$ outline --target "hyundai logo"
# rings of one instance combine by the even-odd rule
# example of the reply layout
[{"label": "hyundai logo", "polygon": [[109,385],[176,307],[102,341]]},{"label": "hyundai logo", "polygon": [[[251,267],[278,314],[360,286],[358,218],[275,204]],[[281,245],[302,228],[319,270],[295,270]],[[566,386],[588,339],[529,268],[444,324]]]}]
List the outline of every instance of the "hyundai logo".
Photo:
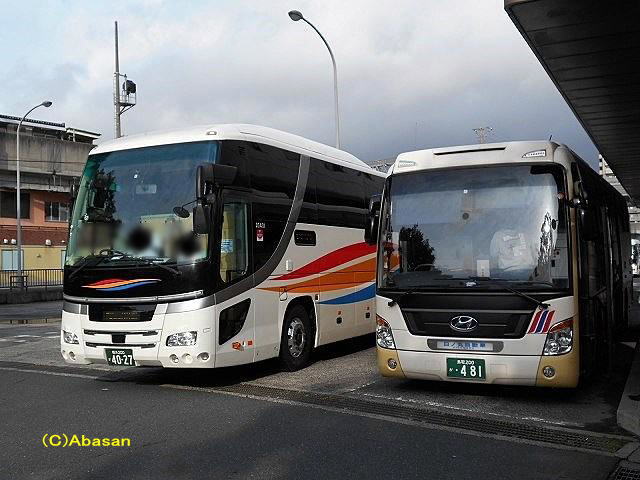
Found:
[{"label": "hyundai logo", "polygon": [[479,325],[477,320],[470,316],[463,315],[454,317],[450,321],[450,325],[451,329],[461,332],[470,332],[476,329]]}]

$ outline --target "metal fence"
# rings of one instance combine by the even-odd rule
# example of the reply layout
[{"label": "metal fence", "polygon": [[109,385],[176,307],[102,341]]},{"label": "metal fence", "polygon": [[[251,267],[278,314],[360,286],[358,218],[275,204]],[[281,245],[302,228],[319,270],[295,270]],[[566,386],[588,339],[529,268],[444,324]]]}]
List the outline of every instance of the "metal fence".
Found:
[{"label": "metal fence", "polygon": [[15,270],[4,270],[0,271],[0,288],[18,288],[22,283],[26,288],[35,287],[45,287],[45,289],[49,287],[60,286],[63,284],[63,269],[23,269],[20,277]]}]

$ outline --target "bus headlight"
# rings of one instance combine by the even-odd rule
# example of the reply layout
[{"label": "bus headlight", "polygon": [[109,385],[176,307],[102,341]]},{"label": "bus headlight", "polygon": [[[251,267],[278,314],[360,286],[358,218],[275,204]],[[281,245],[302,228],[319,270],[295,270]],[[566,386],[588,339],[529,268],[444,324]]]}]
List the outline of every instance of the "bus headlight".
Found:
[{"label": "bus headlight", "polygon": [[394,349],[396,348],[391,328],[385,319],[376,314],[376,339],[377,345],[383,348],[390,349]]},{"label": "bus headlight", "polygon": [[560,355],[568,353],[572,350],[573,340],[573,323],[572,318],[558,323],[551,327],[548,333],[543,351],[543,355]]},{"label": "bus headlight", "polygon": [[191,346],[196,344],[197,335],[197,331],[189,331],[187,332],[182,332],[171,335],[167,337],[166,345],[171,347],[174,346]]},{"label": "bus headlight", "polygon": [[63,329],[63,339],[65,343],[70,344],[79,344],[78,338],[76,334],[71,332],[65,331]]}]

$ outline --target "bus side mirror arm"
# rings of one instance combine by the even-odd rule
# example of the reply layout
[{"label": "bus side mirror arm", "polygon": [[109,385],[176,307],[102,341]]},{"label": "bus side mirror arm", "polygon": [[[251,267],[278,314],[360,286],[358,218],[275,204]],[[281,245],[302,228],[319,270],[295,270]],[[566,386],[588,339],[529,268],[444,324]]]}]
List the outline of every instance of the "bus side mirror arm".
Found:
[{"label": "bus side mirror arm", "polygon": [[210,207],[206,205],[199,201],[194,207],[192,212],[193,230],[194,234],[205,234],[209,233],[209,222],[208,222]]},{"label": "bus side mirror arm", "polygon": [[196,196],[198,200],[206,202],[213,190],[225,186],[232,185],[237,174],[237,167],[233,166],[217,164],[206,164],[197,166],[196,179]]},{"label": "bus side mirror arm", "polygon": [[76,199],[78,194],[78,189],[79,191],[78,185],[74,182],[72,182],[70,186],[70,192],[69,213],[69,219],[71,219]]},{"label": "bus side mirror arm", "polygon": [[369,205],[369,210],[366,219],[364,233],[364,240],[369,245],[373,245],[377,244],[377,237],[379,226],[379,222],[381,202],[381,195],[373,195],[370,200]]},{"label": "bus side mirror arm", "polygon": [[581,208],[584,204],[584,203],[580,198],[576,197],[574,197],[574,198],[570,200],[569,205],[570,207],[575,208]]}]

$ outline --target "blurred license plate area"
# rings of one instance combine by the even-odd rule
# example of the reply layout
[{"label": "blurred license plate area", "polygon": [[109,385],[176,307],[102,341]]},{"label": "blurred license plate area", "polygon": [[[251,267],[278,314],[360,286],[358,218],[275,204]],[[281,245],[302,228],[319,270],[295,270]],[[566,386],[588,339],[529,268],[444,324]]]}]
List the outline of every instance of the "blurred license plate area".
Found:
[{"label": "blurred license plate area", "polygon": [[436,346],[437,344],[437,349],[448,350],[471,351],[486,351],[490,352],[494,350],[493,344],[491,342],[477,341],[444,340],[443,340],[438,340]]}]

